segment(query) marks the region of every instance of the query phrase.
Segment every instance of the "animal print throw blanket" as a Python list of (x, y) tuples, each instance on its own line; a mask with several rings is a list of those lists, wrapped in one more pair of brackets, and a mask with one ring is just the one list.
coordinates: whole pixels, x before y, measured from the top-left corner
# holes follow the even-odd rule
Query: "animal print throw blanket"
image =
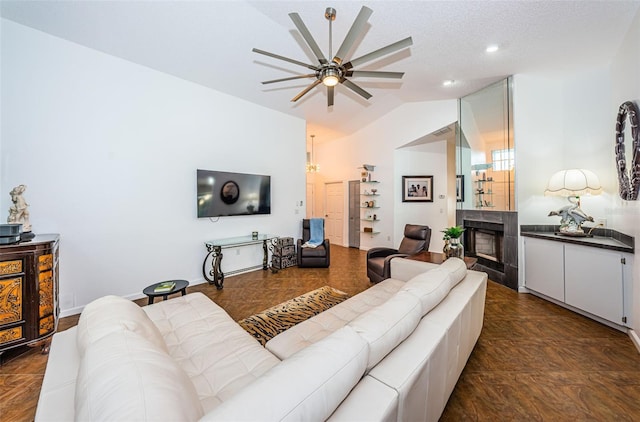
[(239, 321), (238, 322), (244, 329), (260, 342), (263, 346), (272, 338), (291, 327), (312, 317), (346, 300), (349, 296), (345, 293), (329, 286), (325, 286), (304, 294)]

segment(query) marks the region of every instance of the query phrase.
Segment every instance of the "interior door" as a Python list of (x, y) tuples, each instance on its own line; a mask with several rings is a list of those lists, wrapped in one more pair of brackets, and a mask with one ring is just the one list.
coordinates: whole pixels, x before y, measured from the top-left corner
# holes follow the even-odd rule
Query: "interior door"
[(337, 182), (333, 183), (325, 183), (325, 234), (332, 244), (343, 246), (344, 208), (344, 188), (342, 182)]

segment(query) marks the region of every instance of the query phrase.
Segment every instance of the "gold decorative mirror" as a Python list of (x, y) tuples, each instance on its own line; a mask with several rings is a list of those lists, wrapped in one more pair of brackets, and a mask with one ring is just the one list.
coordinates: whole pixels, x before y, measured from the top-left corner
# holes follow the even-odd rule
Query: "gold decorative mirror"
[[(616, 164), (618, 175), (620, 197), (625, 200), (637, 200), (640, 190), (640, 141), (638, 137), (638, 110), (636, 106), (633, 102), (627, 101), (620, 106), (617, 117), (616, 126), (616, 140), (615, 144)], [(631, 153), (632, 157), (631, 165), (629, 170), (627, 170), (627, 153)], [(625, 134), (630, 135), (631, 141), (625, 148)], [(627, 119), (629, 120), (629, 130), (625, 130)]]

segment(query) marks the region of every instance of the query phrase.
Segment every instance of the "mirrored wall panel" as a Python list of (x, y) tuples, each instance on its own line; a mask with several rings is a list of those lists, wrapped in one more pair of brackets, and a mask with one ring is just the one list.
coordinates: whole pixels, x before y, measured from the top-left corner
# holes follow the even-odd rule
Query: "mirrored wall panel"
[(515, 162), (513, 131), (513, 123), (511, 77), (491, 85), (479, 91), (459, 99), (459, 127), (457, 133), (456, 164), (458, 209), (472, 209), (488, 211), (510, 211), (515, 210), (514, 186)]

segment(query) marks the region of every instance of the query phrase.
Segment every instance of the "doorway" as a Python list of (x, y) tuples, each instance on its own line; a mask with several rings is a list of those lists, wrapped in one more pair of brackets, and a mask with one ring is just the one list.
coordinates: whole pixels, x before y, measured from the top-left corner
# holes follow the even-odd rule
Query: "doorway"
[(325, 234), (332, 244), (343, 246), (344, 208), (344, 187), (342, 182), (325, 183)]

